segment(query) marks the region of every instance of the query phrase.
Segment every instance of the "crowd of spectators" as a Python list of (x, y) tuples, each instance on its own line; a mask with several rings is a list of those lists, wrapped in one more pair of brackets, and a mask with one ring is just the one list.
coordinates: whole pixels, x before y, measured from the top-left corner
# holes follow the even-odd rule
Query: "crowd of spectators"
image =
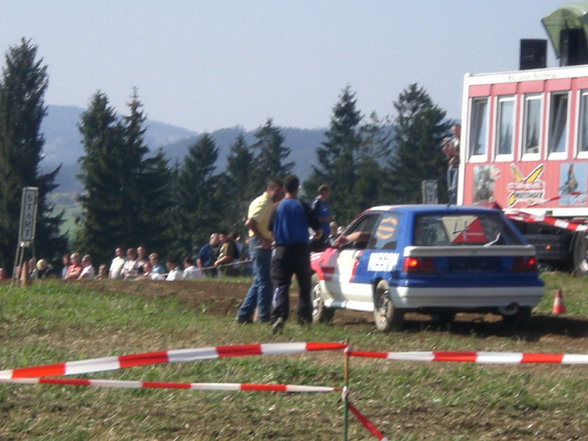
[[(148, 253), (142, 245), (136, 248), (128, 248), (125, 253), (121, 247), (117, 247), (114, 251), (114, 256), (109, 264), (100, 264), (96, 273), (90, 254), (80, 258), (80, 254), (75, 252), (63, 256), (62, 267), (60, 275), (63, 280), (118, 279), (131, 280), (165, 280), (169, 281), (191, 279), (205, 277), (250, 275), (249, 262), (247, 258), (246, 246), (240, 242), (240, 236), (235, 233), (218, 232), (210, 235), (209, 242), (200, 248), (196, 256), (186, 256), (180, 262), (173, 257), (165, 258), (165, 265), (161, 262), (157, 252)], [(35, 271), (34, 263), (29, 273), (30, 278), (39, 278)]]

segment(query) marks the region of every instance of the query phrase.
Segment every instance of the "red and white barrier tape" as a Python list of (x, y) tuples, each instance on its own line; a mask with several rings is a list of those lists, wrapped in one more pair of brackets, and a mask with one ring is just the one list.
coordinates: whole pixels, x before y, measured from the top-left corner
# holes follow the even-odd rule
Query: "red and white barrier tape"
[(375, 358), (386, 359), (396, 361), (444, 362), (463, 362), (487, 364), (514, 364), (537, 363), (547, 363), (573, 365), (584, 365), (588, 364), (588, 355), (584, 354), (563, 354), (529, 353), (489, 352), (446, 352), (442, 351), (424, 352), (380, 352), (350, 351), (349, 355), (354, 357)]
[(24, 384), (31, 385), (42, 384), (76, 386), (131, 389), (179, 389), (209, 391), (264, 391), (294, 393), (320, 393), (340, 391), (342, 389), (333, 387), (278, 384), (231, 383), (188, 383), (166, 382), (142, 381), (111, 380), (101, 379), (74, 379), (52, 378), (15, 378), (11, 379), (0, 379), (0, 383)]
[(380, 441), (388, 441), (388, 439), (363, 415), (348, 401), (348, 408), (366, 429), (372, 434)]
[(0, 371), (0, 379), (55, 376), (66, 375), (77, 375), (153, 364), (197, 361), (228, 357), (263, 355), (277, 355), (292, 354), (315, 351), (340, 350), (345, 348), (346, 344), (330, 343), (303, 343), (277, 343), (244, 345), (222, 346), (193, 349), (170, 350), (168, 351), (106, 357), (31, 367), (19, 368)]
[(510, 219), (525, 222), (538, 223), (542, 223), (564, 229), (572, 231), (584, 232), (588, 231), (588, 225), (575, 223), (552, 217), (540, 215), (534, 215), (518, 211), (510, 212), (506, 210), (505, 215)]

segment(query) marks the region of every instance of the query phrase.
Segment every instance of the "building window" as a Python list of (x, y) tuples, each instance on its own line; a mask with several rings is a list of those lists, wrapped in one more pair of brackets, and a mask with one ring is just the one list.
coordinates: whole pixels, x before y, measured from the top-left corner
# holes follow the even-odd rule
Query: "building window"
[(497, 114), (496, 137), (496, 155), (498, 156), (503, 155), (512, 156), (513, 149), (514, 127), (514, 106), (515, 104), (514, 97), (501, 97), (498, 99)]
[(551, 97), (549, 123), (549, 135), (548, 150), (549, 154), (565, 153), (566, 149), (566, 143), (568, 123), (568, 92), (564, 93), (553, 93)]
[(524, 99), (523, 127), (522, 150), (523, 155), (536, 155), (539, 153), (540, 139), (541, 115), (541, 111), (542, 101), (540, 96), (534, 95), (536, 96), (525, 96)]
[(469, 147), (470, 156), (475, 156), (486, 155), (487, 132), (488, 122), (488, 98), (474, 98), (471, 102), (471, 110)]
[(578, 153), (588, 153), (588, 90), (582, 90), (580, 97), (580, 114), (579, 118), (578, 139)]

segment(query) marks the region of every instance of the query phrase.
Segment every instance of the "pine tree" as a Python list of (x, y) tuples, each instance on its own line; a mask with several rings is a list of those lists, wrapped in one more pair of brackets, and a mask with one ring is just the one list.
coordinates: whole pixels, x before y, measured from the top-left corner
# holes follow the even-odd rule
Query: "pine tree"
[(37, 47), (31, 44), (30, 40), (22, 39), (19, 46), (11, 47), (6, 54), (0, 87), (0, 265), (5, 265), (10, 271), (17, 245), (22, 188), (28, 186), (39, 187), (38, 208), (35, 248), (37, 255), (55, 261), (66, 250), (66, 238), (59, 235), (59, 228), (62, 222), (62, 213), (57, 215), (51, 214), (54, 207), (48, 200), (48, 194), (56, 188), (55, 179), (60, 167), (46, 174), (40, 173), (39, 166), (42, 158), (41, 154), (45, 140), (40, 131), (42, 121), (47, 111), (44, 101), (44, 96), (48, 83), (47, 68), (41, 59), (37, 60)]
[(128, 104), (129, 113), (120, 120), (104, 94), (99, 92), (95, 94), (88, 110), (82, 114), (80, 128), (83, 138), (85, 155), (80, 158), (81, 166), (80, 179), (85, 190), (79, 198), (83, 209), (82, 224), (79, 241), (80, 249), (92, 253), (95, 262), (105, 262), (112, 254), (112, 250), (118, 246), (129, 247), (145, 246), (149, 250), (166, 251), (159, 247), (169, 247), (172, 226), (171, 209), (173, 201), (170, 197), (171, 172), (166, 159), (161, 150), (154, 157), (147, 157), (149, 149), (144, 140), (146, 118), (135, 88)]
[(89, 108), (82, 114), (79, 129), (83, 139), (84, 155), (79, 159), (81, 172), (78, 176), (83, 187), (83, 192), (78, 198), (82, 208), (81, 223), (77, 245), (81, 249), (91, 254), (95, 263), (106, 262), (111, 255), (113, 248), (130, 246), (127, 236), (126, 218), (124, 216), (127, 210), (123, 175), (127, 173), (122, 154), (124, 143), (123, 131), (116, 114), (105, 94), (98, 91), (92, 98)]
[(356, 161), (360, 153), (361, 145), (360, 123), (362, 119), (361, 112), (356, 109), (356, 97), (348, 85), (339, 97), (339, 101), (334, 106), (329, 128), (325, 133), (327, 140), (316, 150), (318, 164), (312, 167), (313, 171), (312, 176), (304, 183), (304, 191), (307, 196), (315, 195), (319, 184), (325, 183), (330, 187), (331, 195), (329, 201), (330, 211), (341, 222), (345, 223), (351, 221), (359, 209), (356, 202), (355, 189), (357, 178), (357, 166)]
[(273, 121), (271, 118), (266, 121), (265, 125), (256, 131), (254, 135), (257, 141), (251, 146), (255, 152), (255, 166), (252, 181), (253, 188), (257, 190), (264, 188), (269, 178), (276, 177), (283, 177), (292, 173), (294, 162), (285, 162), (291, 152), (291, 148), (283, 145), (285, 139), (279, 128), (273, 126)]
[(178, 204), (177, 208), (178, 224), (180, 234), (178, 238), (183, 248), (183, 253), (190, 252), (196, 246), (200, 246), (206, 243), (211, 233), (222, 229), (221, 222), (223, 214), (222, 203), (222, 192), (220, 175), (215, 174), (216, 168), (215, 164), (218, 157), (218, 148), (210, 134), (204, 134), (197, 142), (190, 147), (180, 170), (178, 178), (177, 198)]
[(227, 162), (226, 174), (227, 180), (225, 185), (227, 197), (227, 209), (225, 218), (229, 221), (229, 230), (240, 232), (245, 230), (244, 225), (247, 214), (247, 210), (249, 203), (252, 198), (263, 190), (262, 188), (253, 188), (252, 183), (252, 171), (254, 167), (254, 158), (250, 148), (246, 143), (243, 135), (239, 134), (235, 141), (231, 146)]
[(440, 189), (445, 187), (445, 162), (440, 150), (442, 139), (449, 131), (450, 124), (446, 119), (446, 112), (433, 103), (427, 92), (416, 84), (411, 84), (408, 88), (401, 92), (397, 102), (393, 103), (397, 114), (395, 120), (393, 141), (395, 148), (394, 154), (388, 165), (390, 179), (388, 189), (392, 203), (418, 203), (422, 202), (421, 189), (422, 180), (438, 180)]
[(155, 155), (144, 160), (144, 169), (141, 176), (139, 195), (141, 206), (140, 213), (141, 237), (138, 243), (143, 245), (149, 252), (156, 251), (162, 256), (166, 256), (181, 245), (176, 241), (177, 233), (174, 218), (174, 214), (177, 202), (175, 198), (175, 187), (176, 177), (174, 171), (170, 169), (169, 161), (160, 148)]
[(354, 186), (354, 200), (359, 212), (373, 206), (387, 203), (388, 199), (388, 195), (384, 193), (382, 184), (387, 178), (385, 166), (391, 153), (391, 124), (386, 120), (380, 121), (376, 113), (374, 111), (370, 116), (368, 122), (361, 126), (361, 140), (362, 140), (356, 161), (357, 175), (357, 180)]

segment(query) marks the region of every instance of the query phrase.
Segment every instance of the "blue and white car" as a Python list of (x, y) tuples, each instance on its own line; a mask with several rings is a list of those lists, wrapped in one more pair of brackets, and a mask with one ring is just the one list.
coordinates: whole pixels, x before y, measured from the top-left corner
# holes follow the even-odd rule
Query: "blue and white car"
[(544, 293), (544, 285), (539, 278), (534, 246), (529, 245), (501, 211), (487, 208), (437, 205), (414, 205), (410, 206), (380, 206), (371, 208), (360, 214), (336, 241), (334, 246), (311, 256), (313, 275), (313, 318), (315, 322), (331, 321), (335, 309), (344, 309), (373, 312), (377, 328), (383, 331), (401, 328), (405, 312), (429, 313), (440, 322), (452, 322), (457, 312), (488, 312), (500, 314), (505, 322), (512, 325), (525, 323), (530, 317), (532, 308), (536, 306)]

